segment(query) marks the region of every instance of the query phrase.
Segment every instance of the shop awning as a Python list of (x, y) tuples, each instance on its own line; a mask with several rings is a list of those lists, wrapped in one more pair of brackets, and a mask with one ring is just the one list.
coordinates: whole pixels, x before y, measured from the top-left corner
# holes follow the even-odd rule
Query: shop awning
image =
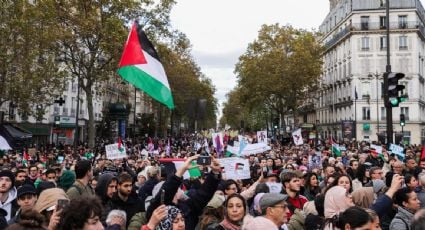
[(20, 127), (21, 127), (25, 130), (29, 131), (34, 136), (49, 136), (50, 134), (50, 125), (42, 124), (23, 123), (19, 124), (19, 126)]
[(30, 133), (21, 129), (18, 128), (9, 124), (4, 124), (3, 126), (10, 135), (11, 137), (19, 139), (27, 139), (32, 138), (32, 133)]

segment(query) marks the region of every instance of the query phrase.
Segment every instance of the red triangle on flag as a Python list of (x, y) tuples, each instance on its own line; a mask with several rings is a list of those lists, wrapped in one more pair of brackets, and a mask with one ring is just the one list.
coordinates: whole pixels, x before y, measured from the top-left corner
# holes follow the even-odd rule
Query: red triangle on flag
[(120, 67), (131, 65), (142, 64), (146, 64), (147, 62), (145, 57), (143, 53), (141, 45), (139, 41), (139, 37), (137, 31), (137, 23), (135, 22), (132, 27), (127, 41), (124, 47), (124, 50), (120, 61), (119, 66)]

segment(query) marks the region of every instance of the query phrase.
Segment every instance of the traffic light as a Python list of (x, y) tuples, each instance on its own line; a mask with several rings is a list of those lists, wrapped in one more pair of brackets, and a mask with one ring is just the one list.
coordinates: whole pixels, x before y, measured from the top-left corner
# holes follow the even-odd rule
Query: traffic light
[(274, 117), (273, 123), (274, 129), (278, 129), (279, 125), (279, 119), (277, 116), (275, 119)]
[(389, 103), (391, 107), (398, 107), (399, 103), (404, 101), (406, 100), (405, 95), (399, 95), (399, 91), (401, 91), (406, 88), (405, 87), (404, 85), (400, 85), (398, 81), (406, 76), (402, 73), (384, 73), (386, 74), (383, 74), (388, 76), (388, 89), (387, 87), (388, 93)]
[(405, 126), (405, 115), (404, 114), (400, 114), (400, 126)]

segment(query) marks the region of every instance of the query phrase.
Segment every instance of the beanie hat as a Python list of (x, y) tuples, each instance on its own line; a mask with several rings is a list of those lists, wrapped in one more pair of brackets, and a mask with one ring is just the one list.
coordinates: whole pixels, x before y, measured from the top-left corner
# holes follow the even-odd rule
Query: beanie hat
[(12, 188), (14, 186), (15, 180), (15, 175), (9, 170), (3, 170), (1, 171), (0, 172), (0, 177), (7, 177), (11, 180), (12, 184)]
[(376, 179), (372, 180), (372, 181), (374, 193), (379, 193), (385, 186), (385, 182), (383, 180), (379, 179)]

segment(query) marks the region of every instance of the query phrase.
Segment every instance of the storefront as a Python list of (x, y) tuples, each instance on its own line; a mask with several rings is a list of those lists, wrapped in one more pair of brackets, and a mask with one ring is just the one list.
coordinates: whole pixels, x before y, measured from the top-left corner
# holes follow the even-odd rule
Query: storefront
[(56, 145), (60, 144), (65, 145), (72, 145), (74, 141), (75, 131), (75, 117), (63, 116), (55, 116), (54, 122), (54, 127), (52, 130), (52, 137), (53, 143), (57, 144)]

